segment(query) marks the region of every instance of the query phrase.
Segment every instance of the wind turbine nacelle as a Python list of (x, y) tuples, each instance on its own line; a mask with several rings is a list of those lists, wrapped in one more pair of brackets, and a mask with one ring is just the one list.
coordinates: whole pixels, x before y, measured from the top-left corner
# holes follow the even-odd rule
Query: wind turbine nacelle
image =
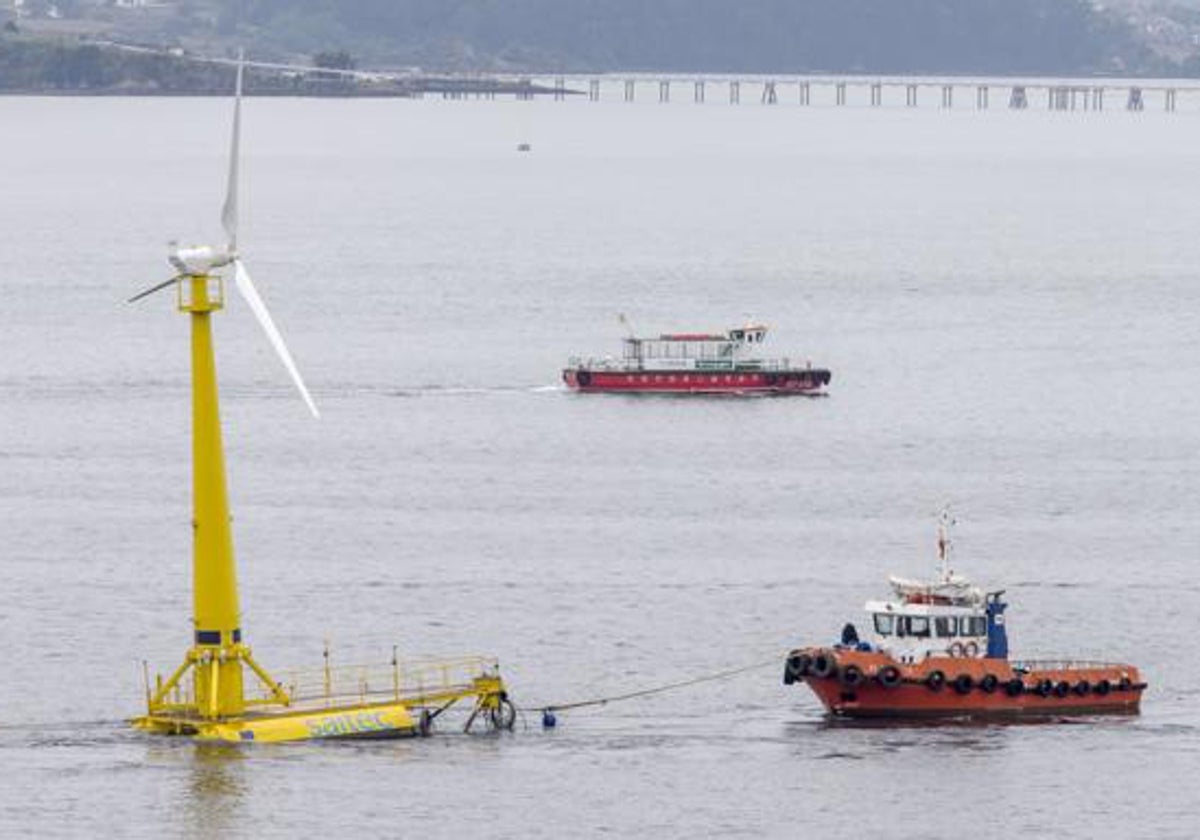
[(184, 248), (174, 247), (169, 254), (169, 263), (181, 274), (189, 276), (204, 276), (209, 274), (214, 270), (230, 264), (236, 256), (225, 249), (220, 249), (209, 246), (197, 246)]

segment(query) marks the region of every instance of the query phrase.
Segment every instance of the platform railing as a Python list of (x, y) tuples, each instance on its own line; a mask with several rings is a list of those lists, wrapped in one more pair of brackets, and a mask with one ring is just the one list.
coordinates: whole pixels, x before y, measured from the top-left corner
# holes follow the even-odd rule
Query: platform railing
[(390, 663), (354, 664), (281, 672), (275, 676), (295, 704), (305, 705), (340, 702), (352, 700), (359, 702), (382, 702), (388, 700), (401, 700), (415, 702), (469, 692), (480, 677), (498, 677), (499, 669), (497, 660), (484, 657), (461, 657), (449, 659), (394, 660)]

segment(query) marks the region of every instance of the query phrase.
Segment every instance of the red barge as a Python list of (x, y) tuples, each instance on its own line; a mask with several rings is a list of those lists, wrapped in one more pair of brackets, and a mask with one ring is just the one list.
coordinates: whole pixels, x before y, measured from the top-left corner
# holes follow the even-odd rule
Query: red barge
[(891, 578), (895, 599), (866, 602), (872, 630), (869, 640), (860, 640), (853, 623), (843, 629), (841, 645), (795, 649), (787, 656), (784, 684), (806, 683), (832, 715), (861, 718), (1060, 716), (1108, 713), (1137, 714), (1145, 686), (1136, 667), (1127, 664), (1074, 660), (1009, 660), (1003, 590), (985, 593), (948, 568), (949, 545), (944, 518), (938, 542), (942, 565), (940, 578), (929, 583)]
[(766, 338), (767, 327), (757, 325), (732, 329), (724, 334), (690, 333), (641, 338), (631, 336), (623, 340), (623, 358), (582, 359), (573, 357), (562, 373), (563, 381), (570, 389), (587, 392), (698, 394), (813, 394), (821, 392), (831, 379), (830, 370), (794, 365), (786, 358), (760, 358), (754, 353)]

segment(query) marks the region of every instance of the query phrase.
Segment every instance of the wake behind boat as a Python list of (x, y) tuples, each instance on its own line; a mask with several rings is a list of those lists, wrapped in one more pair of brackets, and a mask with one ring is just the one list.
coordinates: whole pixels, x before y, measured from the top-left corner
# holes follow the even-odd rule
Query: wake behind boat
[(767, 328), (758, 324), (729, 330), (725, 333), (694, 333), (664, 334), (654, 337), (628, 337), (623, 340), (622, 358), (572, 358), (562, 373), (563, 381), (572, 390), (589, 392), (699, 394), (813, 394), (821, 392), (831, 379), (830, 370), (793, 364), (789, 358), (764, 358), (755, 354), (766, 338)]

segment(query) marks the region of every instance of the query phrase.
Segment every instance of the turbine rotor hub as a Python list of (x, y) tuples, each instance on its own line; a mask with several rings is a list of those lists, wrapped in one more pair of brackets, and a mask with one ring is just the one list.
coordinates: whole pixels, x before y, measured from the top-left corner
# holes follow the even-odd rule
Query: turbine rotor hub
[(180, 274), (188, 276), (204, 276), (215, 270), (231, 264), (237, 257), (237, 253), (227, 248), (215, 248), (211, 246), (191, 246), (189, 247), (176, 247), (171, 250), (168, 257), (168, 261)]

